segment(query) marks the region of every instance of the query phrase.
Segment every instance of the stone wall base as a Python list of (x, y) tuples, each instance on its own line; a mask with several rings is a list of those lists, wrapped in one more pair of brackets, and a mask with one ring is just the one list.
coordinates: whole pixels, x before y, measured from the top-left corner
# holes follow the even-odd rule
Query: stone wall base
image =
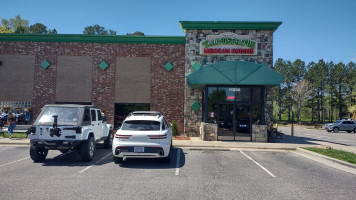
[(252, 125), (252, 142), (265, 142), (266, 144), (267, 140), (267, 126), (265, 125)]
[(200, 137), (201, 137), (203, 141), (217, 141), (217, 131), (218, 129), (217, 124), (207, 123), (202, 122), (200, 126)]

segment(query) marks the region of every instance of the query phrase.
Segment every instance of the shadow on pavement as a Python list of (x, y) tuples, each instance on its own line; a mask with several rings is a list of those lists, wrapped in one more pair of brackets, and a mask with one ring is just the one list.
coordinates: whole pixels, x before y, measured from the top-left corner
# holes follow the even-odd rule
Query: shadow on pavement
[[(171, 153), (171, 158), (170, 163), (163, 163), (158, 159), (148, 159), (133, 158), (129, 159), (129, 158), (121, 164), (119, 166), (123, 168), (140, 169), (161, 169), (178, 168), (182, 168), (185, 164), (185, 154), (181, 148), (172, 148)], [(178, 153), (179, 150), (179, 160), (177, 159)]]
[(320, 144), (316, 142), (325, 142), (342, 145), (348, 146), (352, 146), (351, 145), (340, 143), (324, 140), (317, 139), (313, 138), (303, 137), (293, 136), (287, 135), (283, 135), (283, 139), (280, 139), (278, 138), (275, 143), (279, 143), (296, 144), (305, 144), (318, 145)]

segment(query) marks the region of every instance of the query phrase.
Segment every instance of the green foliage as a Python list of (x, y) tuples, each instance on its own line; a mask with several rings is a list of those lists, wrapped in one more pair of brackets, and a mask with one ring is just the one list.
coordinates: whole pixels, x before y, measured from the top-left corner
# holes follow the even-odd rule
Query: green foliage
[(116, 31), (112, 30), (106, 30), (104, 26), (101, 26), (97, 24), (96, 24), (92, 26), (88, 26), (84, 28), (83, 33), (83, 34), (94, 35), (116, 35)]
[(144, 33), (140, 31), (136, 31), (133, 33), (128, 33), (125, 35), (133, 35), (144, 36)]
[(172, 136), (174, 137), (178, 135), (178, 128), (177, 123), (178, 122), (174, 121), (172, 123)]
[[(356, 92), (354, 88), (356, 88), (356, 63), (350, 62), (346, 65), (342, 63), (335, 64), (332, 62), (326, 62), (321, 59), (317, 63), (311, 62), (306, 66), (302, 60), (298, 59), (292, 63), (279, 58), (274, 65), (275, 70), (285, 76), (285, 79), (280, 86), (274, 88), (274, 98), (275, 102), (274, 107), (274, 118), (278, 120), (287, 120), (291, 123), (291, 116), (292, 110), (297, 111), (296, 109), (300, 110), (293, 113), (301, 116), (300, 117), (301, 121), (307, 121), (323, 123), (327, 121), (333, 121), (342, 118), (349, 118), (353, 115), (347, 108), (356, 104)], [(296, 99), (291, 96), (296, 93), (297, 87), (294, 87), (302, 80), (307, 80), (312, 88), (311, 94), (303, 98), (306, 103), (300, 107), (301, 101), (297, 102)]]
[(312, 147), (308, 147), (304, 149), (311, 151), (327, 156), (341, 160), (347, 162), (354, 164), (356, 164), (356, 154), (348, 152), (342, 151), (343, 150), (329, 149), (324, 149)]
[(40, 23), (36, 23), (30, 26), (29, 25), (29, 21), (24, 19), (22, 19), (20, 15), (16, 15), (15, 18), (10, 18), (9, 20), (5, 19), (1, 19), (0, 33), (18, 33), (22, 34), (26, 33), (45, 34), (49, 33), (52, 34), (57, 34), (57, 33), (56, 29), (51, 30), (47, 30), (47, 26), (44, 26), (46, 25)]
[(40, 34), (44, 34), (48, 33), (47, 26), (44, 25), (40, 23), (38, 23), (31, 25), (29, 28), (29, 32), (31, 33)]
[(12, 33), (12, 30), (4, 26), (0, 25), (0, 33)]
[(18, 33), (20, 33), (28, 31), (29, 21), (27, 20), (22, 19), (20, 15), (16, 15), (15, 18), (10, 18), (9, 20), (5, 19), (2, 19), (1, 23), (3, 24), (1, 25), (11, 30), (16, 33), (16, 29)]

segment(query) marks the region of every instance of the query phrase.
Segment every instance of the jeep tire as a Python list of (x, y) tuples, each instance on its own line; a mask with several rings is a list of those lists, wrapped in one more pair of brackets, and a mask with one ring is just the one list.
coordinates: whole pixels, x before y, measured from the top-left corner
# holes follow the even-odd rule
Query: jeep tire
[(333, 132), (336, 133), (340, 132), (338, 131), (340, 130), (336, 127), (337, 128), (333, 128)]
[(87, 140), (82, 142), (80, 146), (80, 153), (82, 161), (87, 162), (91, 161), (94, 157), (95, 149), (96, 149), (95, 142), (93, 137), (91, 137)]
[(30, 147), (30, 156), (33, 161), (36, 162), (44, 161), (48, 153), (48, 150), (43, 148), (36, 147), (32, 145)]
[(112, 148), (113, 138), (114, 138), (114, 134), (112, 130), (110, 130), (108, 134), (108, 136), (104, 141), (104, 147), (105, 149), (109, 149)]

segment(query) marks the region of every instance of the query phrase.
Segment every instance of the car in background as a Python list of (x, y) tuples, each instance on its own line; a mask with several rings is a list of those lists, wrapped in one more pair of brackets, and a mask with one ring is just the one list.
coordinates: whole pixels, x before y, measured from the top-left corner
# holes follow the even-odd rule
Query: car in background
[(329, 132), (333, 131), (334, 133), (338, 133), (340, 131), (348, 131), (346, 132), (351, 133), (353, 130), (355, 134), (356, 132), (356, 125), (355, 121), (347, 120), (339, 120), (333, 123), (328, 123), (324, 125), (325, 130)]
[(237, 124), (237, 131), (240, 132), (249, 133), (250, 129), (250, 124), (248, 119), (240, 119)]
[(115, 135), (113, 142), (112, 149), (113, 159), (116, 164), (122, 163), (127, 158), (157, 158), (162, 160), (163, 162), (168, 163), (170, 162), (170, 153), (172, 146), (172, 134), (171, 125), (167, 123), (166, 119), (164, 117), (161, 113), (153, 111), (137, 111), (131, 113), (124, 121), (122, 125)]

